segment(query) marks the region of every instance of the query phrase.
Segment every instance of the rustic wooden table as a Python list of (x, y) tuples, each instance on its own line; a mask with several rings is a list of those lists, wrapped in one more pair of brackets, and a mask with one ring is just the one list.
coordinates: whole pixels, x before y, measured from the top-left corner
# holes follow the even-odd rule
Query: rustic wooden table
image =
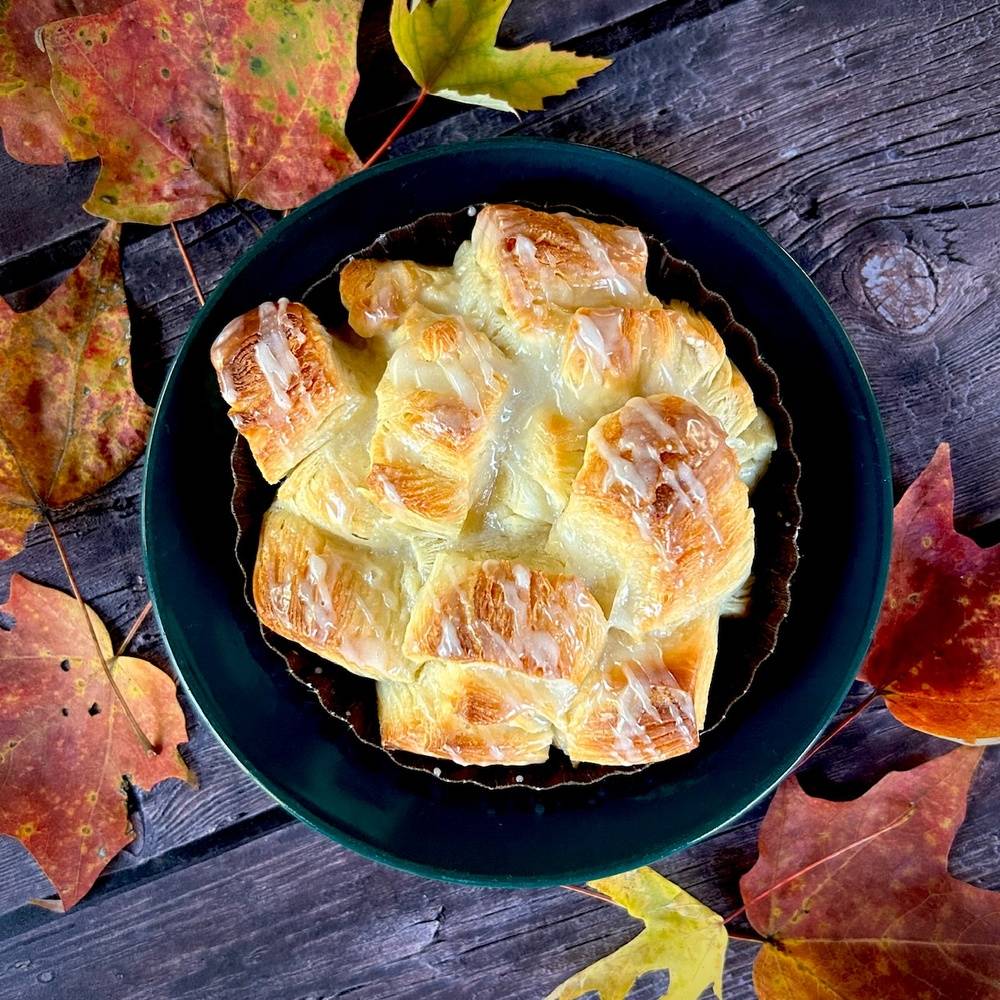
[[(953, 443), (959, 524), (983, 542), (1000, 539), (1000, 9), (986, 0), (680, 0), (566, 0), (544, 3), (515, 0), (501, 38), (518, 45), (534, 37), (615, 58), (615, 65), (545, 112), (514, 118), (432, 99), (393, 153), (474, 137), (516, 133), (563, 137), (626, 152), (678, 169), (733, 202), (768, 229), (810, 274), (838, 312), (870, 375), (887, 427), (897, 491), (915, 477), (942, 438)], [(76, 909), (61, 917), (25, 903), (52, 890), (19, 843), (0, 838), (0, 998), (241, 998), (536, 997), (635, 934), (636, 926), (619, 910), (562, 890), (503, 891), (445, 885), (386, 869), (342, 849), (292, 819), (252, 782), (189, 711), (191, 739), (186, 754), (201, 783), (195, 791), (173, 781), (131, 801), (138, 837)], [(95, 173), (94, 163), (28, 168), (3, 156), (0, 162), (0, 289), (19, 309), (34, 305), (84, 253), (98, 226), (79, 209)], [(146, 600), (138, 526), (141, 462), (119, 481), (59, 519), (87, 597), (119, 638)], [(137, 387), (153, 403), (196, 305), (168, 230), (129, 226), (123, 239)], [(911, 766), (949, 745), (904, 729), (875, 707), (811, 762), (801, 777), (808, 791), (842, 799), (857, 796), (890, 769)], [(361, 155), (373, 150), (413, 94), (386, 38), (387, 0), (366, 6), (361, 43), (362, 84), (348, 128)], [(762, 804), (707, 842), (662, 862), (658, 868), (721, 913), (736, 908), (738, 876), (753, 864)], [(1000, 752), (991, 751), (980, 771), (951, 862), (954, 874), (981, 886), (1000, 889)], [(256, 238), (244, 214), (222, 206), (179, 227), (207, 290)], [(58, 587), (65, 583), (47, 533), (36, 529), (23, 553), (2, 567), (1, 594), (14, 570)], [(726, 987), (731, 1000), (749, 997), (754, 945), (737, 943), (730, 949)], [(139, 653), (171, 669), (154, 623), (148, 620), (135, 647)], [(644, 979), (635, 996), (656, 997), (664, 978)], [(271, 213), (246, 205), (261, 228), (274, 223)]]

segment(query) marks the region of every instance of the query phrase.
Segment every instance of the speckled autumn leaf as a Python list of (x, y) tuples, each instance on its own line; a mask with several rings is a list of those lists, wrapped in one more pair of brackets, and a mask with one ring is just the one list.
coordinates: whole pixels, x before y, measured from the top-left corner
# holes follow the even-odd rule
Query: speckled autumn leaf
[(710, 985), (718, 997), (722, 997), (722, 976), (728, 937), (720, 916), (649, 867), (587, 883), (625, 909), (632, 917), (644, 921), (646, 926), (639, 934), (616, 951), (573, 976), (550, 994), (547, 1000), (573, 1000), (593, 990), (601, 1000), (624, 1000), (640, 977), (652, 971), (669, 969), (669, 988), (660, 1000), (697, 1000)]
[(396, 52), (422, 90), (439, 96), (507, 111), (542, 109), (544, 98), (563, 94), (577, 86), (580, 80), (609, 66), (612, 60), (552, 50), (548, 43), (535, 43), (514, 51), (496, 48), (497, 33), (511, 0), (438, 0), (434, 3), (418, 2), (411, 11), (407, 0), (393, 0), (390, 25), (391, 35)]
[[(1000, 981), (1000, 894), (971, 886), (948, 874), (948, 854), (963, 818), (970, 782), (983, 751), (964, 747), (906, 772), (892, 772), (858, 800), (834, 802), (811, 798), (792, 777), (780, 787), (760, 829), (758, 861), (740, 882), (750, 924), (768, 939), (755, 961), (754, 983), (761, 1000), (912, 1000), (925, 997), (996, 1000)], [(780, 887), (781, 880), (850, 844), (858, 845)], [(866, 844), (856, 842), (876, 833)]]
[(297, 206), (359, 167), (344, 131), (345, 116), (357, 85), (356, 42), (361, 0), (135, 0), (109, 13), (65, 20), (42, 29), (44, 44), (51, 60), (53, 93), (66, 118), (99, 151), (103, 165), (85, 209), (115, 220), (160, 224), (195, 215), (220, 202), (244, 197), (276, 210)]
[(1000, 741), (1000, 544), (985, 549), (953, 529), (954, 488), (948, 444), (941, 444), (926, 468), (905, 493), (895, 510), (893, 542), (888, 585), (873, 643), (860, 675), (883, 695), (892, 714), (908, 727), (969, 744)]
[(152, 413), (133, 390), (129, 352), (129, 319), (120, 269), (117, 226), (107, 226), (77, 269), (37, 310), (17, 314), (0, 299), (0, 494), (0, 560), (21, 550), (27, 529), (42, 518), (45, 509), (62, 507), (99, 489), (124, 471), (143, 451)]
[[(106, 865), (135, 836), (128, 819), (124, 779), (145, 790), (170, 777), (193, 781), (176, 748), (188, 738), (172, 678), (145, 660), (121, 656), (113, 665), (116, 680), (138, 722), (160, 752), (153, 756), (145, 754), (111, 690), (77, 602), (70, 596), (13, 575), (9, 601), (0, 610), (15, 619), (13, 629), (0, 633), (0, 833), (18, 838), (33, 855), (56, 888), (65, 909), (83, 898)], [(96, 614), (88, 609), (104, 654), (110, 662), (113, 649), (106, 629)]]
[(0, 0), (0, 127), (8, 154), (23, 162), (34, 164), (56, 164), (68, 159), (82, 159), (96, 155), (96, 150), (87, 139), (66, 123), (52, 96), (50, 84), (51, 72), (48, 57), (36, 42), (35, 33), (41, 26), (63, 18), (107, 11), (121, 5), (124, 0)]

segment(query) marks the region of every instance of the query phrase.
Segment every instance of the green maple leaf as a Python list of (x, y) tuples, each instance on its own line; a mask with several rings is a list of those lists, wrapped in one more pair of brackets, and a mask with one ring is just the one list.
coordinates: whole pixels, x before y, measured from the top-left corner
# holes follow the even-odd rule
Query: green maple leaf
[(410, 10), (407, 0), (394, 0), (389, 28), (396, 53), (423, 90), (433, 95), (507, 111), (542, 109), (544, 97), (561, 95), (576, 87), (580, 80), (609, 66), (612, 60), (552, 50), (548, 42), (535, 43), (514, 51), (496, 48), (497, 32), (511, 0), (438, 0), (433, 5), (420, 0)]

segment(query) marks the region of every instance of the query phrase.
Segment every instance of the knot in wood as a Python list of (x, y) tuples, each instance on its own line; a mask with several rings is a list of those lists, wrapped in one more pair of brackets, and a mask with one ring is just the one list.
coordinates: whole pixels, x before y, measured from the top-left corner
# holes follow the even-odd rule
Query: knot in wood
[(929, 262), (920, 254), (911, 248), (895, 244), (884, 243), (875, 246), (866, 253), (860, 264), (861, 283), (865, 296), (872, 307), (887, 322), (902, 330), (913, 330), (925, 324), (937, 308), (937, 284)]

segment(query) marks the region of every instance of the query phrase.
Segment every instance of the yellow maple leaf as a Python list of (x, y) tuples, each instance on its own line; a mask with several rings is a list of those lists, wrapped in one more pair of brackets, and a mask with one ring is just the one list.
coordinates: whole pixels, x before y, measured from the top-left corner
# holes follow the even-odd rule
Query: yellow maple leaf
[(624, 874), (590, 882), (590, 886), (608, 897), (646, 925), (643, 931), (621, 948), (571, 977), (549, 995), (545, 1000), (572, 1000), (590, 991), (595, 991), (601, 1000), (624, 1000), (639, 978), (648, 972), (669, 969), (669, 989), (659, 1000), (697, 1000), (707, 986), (711, 985), (717, 997), (722, 998), (722, 976), (728, 937), (721, 917), (683, 890), (647, 866)]
[(498, 28), (512, 0), (438, 0), (433, 4), (418, 0), (411, 10), (408, 0), (394, 0), (389, 28), (396, 53), (425, 93), (507, 111), (542, 109), (544, 97), (561, 95), (576, 87), (580, 79), (606, 68), (612, 60), (552, 50), (548, 42), (532, 44), (514, 51), (496, 48)]

